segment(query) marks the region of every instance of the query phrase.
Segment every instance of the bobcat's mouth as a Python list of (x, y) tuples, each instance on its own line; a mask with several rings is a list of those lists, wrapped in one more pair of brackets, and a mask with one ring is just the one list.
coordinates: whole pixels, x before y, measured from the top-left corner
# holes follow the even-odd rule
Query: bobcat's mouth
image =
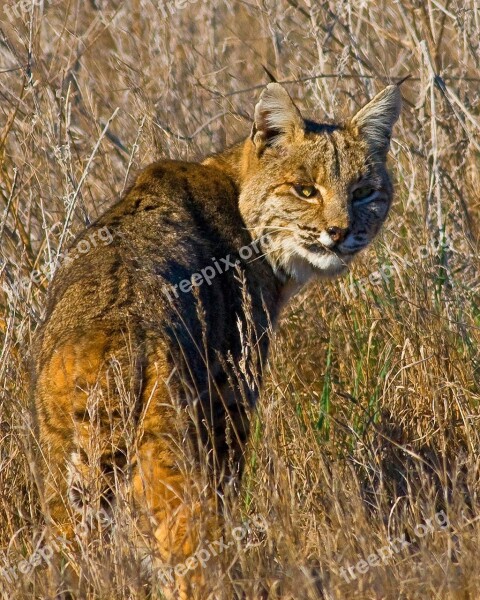
[[(350, 251), (344, 252), (338, 247), (329, 248), (319, 243), (314, 243), (303, 247), (310, 256), (307, 257), (309, 261), (318, 268), (322, 268), (323, 265), (328, 265), (336, 268), (339, 264), (344, 268), (346, 268), (356, 252), (357, 251), (349, 252)], [(306, 255), (302, 252), (300, 252), (302, 256)]]
[(360, 248), (347, 246), (342, 248), (345, 242), (337, 244), (316, 232), (303, 232), (296, 232), (292, 235), (274, 235), (270, 236), (271, 243), (266, 254), (275, 270), (280, 273), (285, 273), (302, 285), (312, 278), (332, 278), (340, 275), (348, 269), (349, 265)]
[(315, 275), (328, 278), (337, 276), (343, 273), (347, 269), (352, 258), (351, 256), (343, 256), (335, 251), (330, 250), (318, 253), (308, 252), (308, 256), (304, 256), (315, 269)]
[(333, 254), (341, 258), (344, 257), (351, 257), (358, 253), (362, 249), (363, 249), (365, 245), (357, 244), (354, 246), (350, 246), (343, 243), (334, 245), (325, 245), (321, 240), (308, 243), (302, 243), (306, 250), (313, 253), (322, 255), (329, 254)]
[(309, 279), (313, 277), (328, 278), (334, 277), (339, 275), (347, 269), (354, 255), (344, 255), (337, 250), (328, 248), (320, 242), (307, 242), (294, 239), (282, 244), (283, 248), (282, 257), (283, 269), (299, 282), (303, 284)]
[(325, 253), (326, 251), (326, 247), (322, 244), (319, 242), (315, 243), (307, 244), (306, 248), (308, 251), (316, 253)]

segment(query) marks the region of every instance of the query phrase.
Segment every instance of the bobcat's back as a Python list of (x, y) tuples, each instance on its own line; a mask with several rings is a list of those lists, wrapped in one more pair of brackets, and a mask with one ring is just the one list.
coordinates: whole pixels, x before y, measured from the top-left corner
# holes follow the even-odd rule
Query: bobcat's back
[[(238, 210), (238, 192), (233, 181), (217, 169), (192, 163), (164, 161), (152, 165), (142, 172), (124, 198), (108, 211), (73, 243), (73, 249), (100, 230), (106, 228), (111, 238), (111, 244), (95, 246), (86, 254), (60, 267), (49, 290), (45, 323), (40, 331), (36, 353), (38, 373), (42, 371), (55, 353), (56, 348), (73, 335), (87, 338), (92, 330), (108, 331), (109, 345), (115, 348), (117, 344), (112, 337), (124, 337), (127, 331), (134, 337), (136, 346), (156, 338), (167, 344), (172, 353), (179, 342), (194, 364), (204, 359), (197, 346), (203, 332), (199, 317), (199, 306), (204, 317), (211, 360), (217, 351), (224, 355), (233, 349), (231, 344), (238, 335), (236, 316), (241, 307), (242, 293), (232, 263), (239, 261), (238, 267), (244, 271), (258, 307), (262, 304), (257, 290), (262, 289), (267, 304), (277, 294), (275, 285), (268, 286), (269, 267), (263, 260), (245, 261), (238, 253), (239, 249), (250, 245), (253, 241)], [(197, 278), (191, 287), (181, 283), (206, 270), (206, 277)]]

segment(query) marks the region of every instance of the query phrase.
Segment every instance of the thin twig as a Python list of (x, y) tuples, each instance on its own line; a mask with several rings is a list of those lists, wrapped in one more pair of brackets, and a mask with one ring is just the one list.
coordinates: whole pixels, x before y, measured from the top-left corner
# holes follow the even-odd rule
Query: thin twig
[(83, 173), (68, 209), (67, 214), (62, 232), (57, 251), (56, 262), (58, 262), (58, 258), (61, 252), (67, 231), (76, 203), (79, 194), (82, 186), (88, 174), (92, 162), (97, 152), (101, 142), (105, 135), (111, 123), (116, 116), (119, 110), (118, 106), (112, 115), (109, 119), (104, 128), (89, 158)]
[[(334, 73), (332, 74), (322, 74), (294, 79), (283, 80), (279, 80), (278, 83), (283, 85), (290, 84), (295, 84), (323, 78), (330, 79), (334, 78), (347, 79), (359, 79), (380, 80), (384, 83), (387, 82), (386, 78), (382, 78), (372, 75), (351, 74), (347, 75), (340, 73)], [(250, 92), (255, 90), (264, 88), (267, 83), (263, 83), (243, 89), (225, 93), (218, 92), (214, 90), (210, 90), (212, 93), (222, 97), (226, 97)], [(444, 76), (443, 81), (459, 81), (480, 82), (480, 78), (456, 76)], [(420, 77), (407, 76), (408, 80), (411, 81), (421, 81)]]

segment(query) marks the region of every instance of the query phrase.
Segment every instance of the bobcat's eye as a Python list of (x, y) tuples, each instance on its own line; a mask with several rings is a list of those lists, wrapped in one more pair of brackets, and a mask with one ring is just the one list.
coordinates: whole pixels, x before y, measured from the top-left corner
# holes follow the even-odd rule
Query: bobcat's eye
[(352, 198), (353, 202), (356, 202), (365, 200), (371, 196), (376, 191), (373, 187), (369, 186), (363, 186), (365, 187), (356, 188), (352, 193)]
[(316, 186), (308, 185), (296, 185), (294, 186), (293, 186), (296, 193), (299, 196), (306, 199), (310, 199), (318, 195), (318, 190), (314, 187)]

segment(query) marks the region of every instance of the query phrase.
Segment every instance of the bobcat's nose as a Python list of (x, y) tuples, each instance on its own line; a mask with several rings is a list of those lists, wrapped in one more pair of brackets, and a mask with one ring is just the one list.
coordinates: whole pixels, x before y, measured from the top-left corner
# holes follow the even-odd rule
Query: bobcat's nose
[(344, 228), (333, 226), (328, 228), (327, 227), (327, 232), (333, 241), (336, 243), (342, 242), (345, 238), (348, 233), (348, 228)]

